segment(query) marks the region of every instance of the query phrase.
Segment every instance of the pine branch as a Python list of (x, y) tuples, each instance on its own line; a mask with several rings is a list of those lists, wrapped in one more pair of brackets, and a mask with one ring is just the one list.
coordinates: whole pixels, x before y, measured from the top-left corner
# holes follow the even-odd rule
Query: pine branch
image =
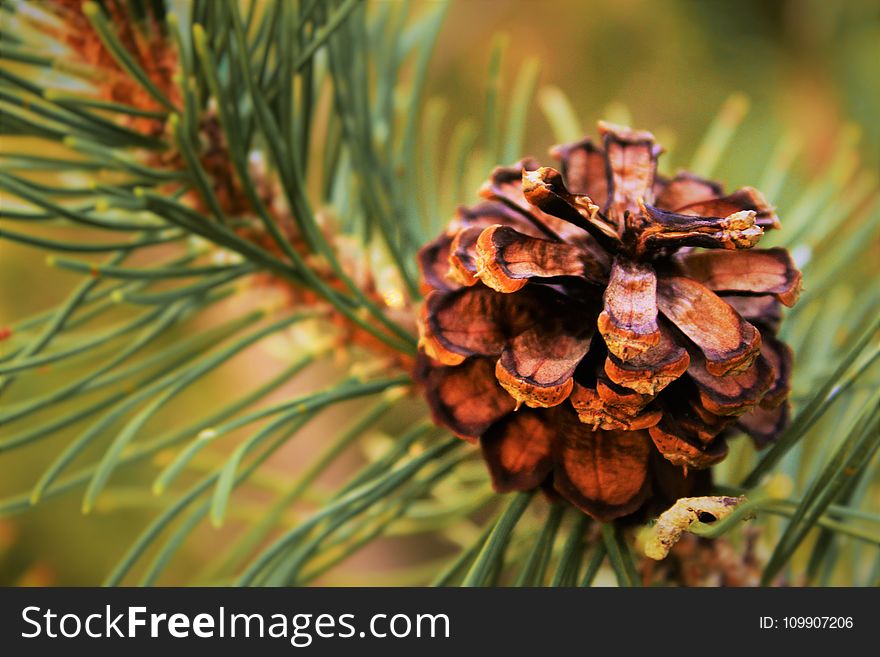
[[(461, 549), (410, 583), (589, 586), (601, 572), (628, 586), (648, 580), (633, 552), (633, 532), (607, 524), (597, 531), (554, 504), (545, 515), (529, 512), (530, 494), (514, 496), (484, 528), (474, 521), (494, 506), (485, 471), (455, 439), (439, 440), (409, 392), (419, 291), (415, 253), (494, 166), (521, 156), (538, 79), (537, 59), (523, 59), (513, 80), (506, 81), (507, 59), (516, 55), (499, 36), (482, 52), (486, 65), (483, 114), (452, 118), (451, 103), (430, 93), (429, 65), (447, 7), (435, 4), (418, 13), (399, 3), (329, 2), (223, 3), (194, 0), (188, 16), (168, 13), (163, 2), (109, 6), (86, 3), (80, 16), (58, 11), (51, 2), (30, 6), (27, 21), (5, 6), (11, 21), (0, 33), (0, 133), (34, 138), (40, 146), (4, 145), (0, 240), (50, 254), (45, 263), (78, 281), (61, 305), (0, 328), (0, 383), (4, 396), (0, 457), (59, 440), (30, 490), (0, 500), (0, 515), (41, 512), (42, 501), (77, 492), (86, 511), (139, 498), (138, 482), (147, 471), (159, 509), (105, 581), (152, 584), (169, 575), (194, 533), (223, 523), (235, 540), (195, 578), (205, 583), (302, 584), (321, 580), (369, 543), (387, 536), (425, 534), (452, 542)], [(845, 572), (842, 554), (878, 564), (878, 518), (871, 505), (877, 473), (878, 325), (871, 312), (880, 291), (864, 284), (880, 217), (876, 174), (858, 169), (857, 130), (845, 127), (827, 167), (808, 180), (800, 169), (798, 136), (785, 133), (772, 148), (759, 187), (778, 198), (786, 226), (763, 244), (785, 243), (801, 258), (807, 289), (783, 329), (797, 351), (794, 423), (755, 464), (745, 454), (716, 468), (716, 489), (749, 498), (727, 520), (692, 525), (690, 532), (741, 546), (745, 516), (757, 510), (763, 545), (771, 555), (763, 582), (877, 583), (876, 570)], [(159, 432), (152, 428), (175, 418), (175, 400), (236, 357), (248, 356), (295, 325), (308, 333), (309, 347), (287, 357), (281, 372), (255, 387), (187, 415), (186, 425)], [(266, 476), (265, 461), (298, 436), (312, 436), (311, 421), (352, 400), (372, 400), (372, 408), (325, 446), (309, 467), (281, 485)], [(723, 103), (691, 158), (702, 174), (730, 166), (725, 154), (760, 140), (739, 93)], [(559, 142), (581, 138), (584, 122), (560, 88), (543, 87), (537, 101)], [(346, 371), (328, 386), (290, 395), (284, 385), (333, 350)], [(364, 464), (332, 491), (321, 486), (322, 475), (345, 454), (357, 456)], [(266, 505), (255, 514), (242, 491), (259, 485)], [(767, 492), (781, 481), (792, 484), (784, 496)]]

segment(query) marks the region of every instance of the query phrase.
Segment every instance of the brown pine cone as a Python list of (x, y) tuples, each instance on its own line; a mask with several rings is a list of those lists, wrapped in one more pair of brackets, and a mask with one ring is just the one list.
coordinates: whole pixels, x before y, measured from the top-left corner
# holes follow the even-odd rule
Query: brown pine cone
[(419, 258), (426, 298), (420, 321), (420, 359), (417, 371), (435, 420), (466, 440), (479, 443), (498, 492), (546, 487), (601, 521), (631, 514), (650, 501), (690, 494), (695, 478), (688, 469), (706, 469), (726, 457), (725, 435), (735, 426), (750, 434), (759, 447), (773, 440), (786, 424), (792, 352), (776, 338), (781, 304), (792, 306), (800, 290), (801, 275), (784, 249), (753, 249), (765, 230), (779, 227), (778, 217), (759, 192), (745, 187), (725, 196), (720, 185), (683, 172), (669, 180), (655, 173), (660, 150), (650, 133), (601, 123), (602, 148), (587, 140), (553, 149), (562, 172), (526, 159), (514, 166), (497, 168), (481, 192), (487, 201), (460, 211), (448, 230), (420, 251)]

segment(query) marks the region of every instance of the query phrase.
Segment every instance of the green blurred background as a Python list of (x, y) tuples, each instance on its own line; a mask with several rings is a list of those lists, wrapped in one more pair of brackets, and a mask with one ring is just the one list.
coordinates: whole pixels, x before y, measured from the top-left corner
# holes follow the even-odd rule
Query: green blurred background
[[(612, 2), (565, 0), (458, 0), (451, 4), (429, 74), (427, 94), (445, 104), (448, 131), (460, 119), (478, 120), (485, 104), (485, 86), (492, 39), (502, 33), (508, 45), (501, 81), (509, 89), (523, 61), (532, 56), (540, 61), (539, 88), (556, 87), (567, 95), (590, 133), (599, 118), (631, 118), (635, 126), (653, 130), (672, 149), (660, 167), (667, 172), (685, 165), (712, 117), (731, 93), (742, 92), (751, 100), (743, 132), (753, 141), (743, 150), (734, 142), (718, 172), (730, 187), (755, 182), (780, 135), (791, 133), (803, 142), (797, 175), (809, 180), (826, 166), (849, 124), (859, 126), (862, 165), (875, 172), (880, 162), (880, 74), (880, 4), (874, 0), (829, 1), (825, 0), (616, 0)], [(144, 492), (87, 517), (80, 515), (77, 494), (49, 501), (30, 514), (0, 520), (0, 584), (86, 585), (99, 582), (162, 500), (149, 500), (149, 477), (133, 473), (130, 486)], [(45, 266), (43, 252), (0, 241), (0, 327), (63, 300), (79, 278)], [(66, 432), (28, 449), (0, 454), (0, 496), (5, 497), (27, 490), (52, 456), (74, 433)], [(201, 384), (185, 403), (198, 404), (222, 394), (230, 382), (258, 381), (281, 368), (283, 358), (268, 348), (259, 360), (236, 361)], [(525, 152), (543, 158), (555, 138), (536, 101), (531, 111)], [(197, 534), (173, 567), (181, 574), (211, 551), (219, 536), (209, 531)], [(360, 558), (387, 568), (406, 560), (409, 545), (387, 545)], [(299, 458), (294, 447), (275, 464), (277, 477)], [(15, 395), (39, 390), (39, 380), (31, 376)], [(330, 373), (317, 371), (310, 374), (310, 386)], [(319, 431), (331, 428), (332, 421), (324, 420)], [(474, 200), (468, 197), (449, 201), (463, 204)]]
[[(454, 111), (465, 114), (482, 102), (481, 85), (485, 77), (488, 43), (495, 32), (508, 34), (511, 53), (506, 79), (510, 81), (520, 57), (533, 55), (541, 59), (541, 83), (557, 85), (568, 95), (590, 131), (612, 103), (625, 104), (637, 125), (658, 131), (665, 126), (679, 136), (678, 150), (690, 153), (709, 118), (732, 92), (745, 92), (753, 105), (748, 121), (763, 128), (769, 146), (784, 128), (795, 130), (807, 143), (807, 165), (815, 170), (828, 155), (843, 123), (852, 121), (863, 127), (863, 152), (867, 166), (876, 168), (880, 162), (880, 85), (877, 80), (880, 57), (880, 4), (869, 0), (824, 1), (820, 0), (621, 0), (610, 2), (567, 0), (531, 1), (478, 0), (454, 2), (440, 37), (432, 81), (434, 92), (448, 97)], [(538, 156), (553, 139), (548, 127), (536, 114), (526, 141)]]

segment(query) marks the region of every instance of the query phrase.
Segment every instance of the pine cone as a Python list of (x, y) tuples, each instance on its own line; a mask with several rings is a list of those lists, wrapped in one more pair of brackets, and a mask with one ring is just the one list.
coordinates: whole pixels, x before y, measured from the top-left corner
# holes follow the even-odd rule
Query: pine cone
[(419, 259), (426, 296), (420, 323), (420, 356), (416, 377), (422, 383), (435, 420), (462, 438), (479, 443), (498, 492), (546, 487), (600, 521), (632, 514), (650, 501), (690, 494), (695, 483), (706, 479), (687, 472), (708, 468), (727, 456), (726, 438), (736, 427), (751, 435), (759, 448), (773, 440), (787, 423), (791, 351), (775, 337), (782, 305), (794, 304), (802, 278), (785, 249), (753, 249), (765, 230), (780, 227), (777, 215), (758, 191), (745, 187), (725, 196), (720, 185), (683, 172), (669, 180), (655, 173), (661, 150), (650, 133), (601, 123), (602, 148), (587, 140), (553, 149), (562, 172), (526, 159), (514, 166), (497, 168), (481, 192), (487, 201), (461, 210), (447, 231), (420, 251)]

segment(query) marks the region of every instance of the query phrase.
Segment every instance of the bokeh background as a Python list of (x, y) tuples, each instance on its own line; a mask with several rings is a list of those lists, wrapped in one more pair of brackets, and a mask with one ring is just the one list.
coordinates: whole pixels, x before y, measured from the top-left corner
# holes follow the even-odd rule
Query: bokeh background
[[(719, 169), (731, 187), (754, 182), (781, 135), (792, 134), (802, 143), (795, 174), (807, 180), (823, 171), (841, 139), (859, 139), (860, 165), (875, 176), (880, 158), (880, 6), (876, 0), (736, 0), (514, 0), (453, 0), (428, 75), (428, 95), (445, 108), (444, 126), (481, 115), (485, 102), (485, 82), (493, 39), (508, 40), (501, 81), (509, 87), (524, 61), (532, 56), (540, 62), (539, 97), (532, 108), (525, 138), (526, 152), (543, 158), (555, 136), (539, 105), (560, 89), (570, 100), (588, 132), (599, 118), (630, 118), (636, 126), (655, 131), (672, 148), (662, 167), (668, 172), (686, 164), (711, 118), (731, 94), (744, 93), (751, 103), (743, 131), (753, 143), (741, 150), (734, 141)], [(0, 520), (0, 585), (79, 585), (99, 583), (160, 501), (150, 496), (147, 476), (132, 475), (130, 496), (121, 495), (102, 512), (82, 517), (77, 494), (49, 501), (33, 513)], [(43, 253), (0, 240), (0, 327), (63, 300), (79, 279), (46, 266)], [(260, 380), (280, 369), (285, 346), (275, 344), (257, 358), (234, 362), (190, 392), (183, 407), (209, 402), (230, 385)], [(58, 446), (71, 438), (69, 432), (24, 450), (0, 454), (0, 498), (27, 490)], [(365, 562), (380, 570), (408, 562), (414, 543), (388, 541), (360, 556), (338, 580), (354, 585)], [(203, 531), (189, 543), (173, 569), (181, 573), (199, 564), (223, 536)], [(298, 463), (303, 448), (293, 446), (278, 456), (269, 475), (281, 478)], [(308, 372), (308, 388), (333, 373), (318, 370)], [(39, 390), (39, 380), (31, 378), (20, 392)], [(324, 418), (315, 432), (329, 431), (335, 421)], [(446, 200), (454, 204), (472, 201), (467, 197)]]

